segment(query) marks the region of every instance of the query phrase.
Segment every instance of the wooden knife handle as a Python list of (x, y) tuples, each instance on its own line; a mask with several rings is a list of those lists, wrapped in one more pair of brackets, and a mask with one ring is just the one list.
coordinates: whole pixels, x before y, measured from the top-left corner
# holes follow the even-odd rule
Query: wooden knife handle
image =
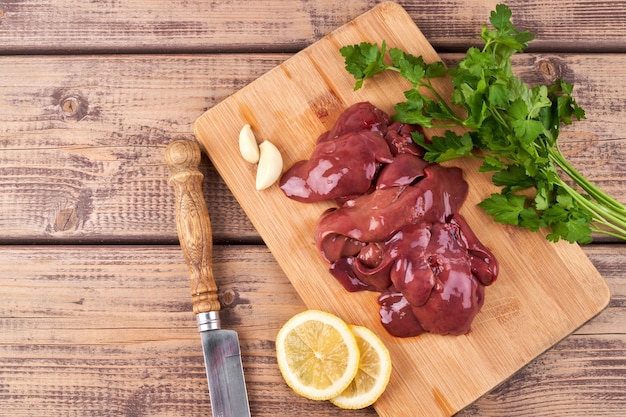
[(169, 144), (165, 152), (165, 158), (171, 172), (169, 183), (174, 189), (176, 197), (176, 223), (180, 245), (190, 273), (191, 294), (193, 301), (193, 310), (195, 314), (221, 310), (217, 290), (212, 268), (212, 238), (209, 214), (202, 192), (202, 185), (203, 175), (198, 169), (201, 157), (201, 153), (197, 144), (190, 140), (177, 140)]

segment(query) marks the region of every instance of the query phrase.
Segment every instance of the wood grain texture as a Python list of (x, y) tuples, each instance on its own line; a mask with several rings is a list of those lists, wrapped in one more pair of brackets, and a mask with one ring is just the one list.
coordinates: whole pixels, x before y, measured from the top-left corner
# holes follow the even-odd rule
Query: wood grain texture
[[(80, 251), (73, 247), (0, 247), (1, 286), (4, 295), (0, 300), (0, 324), (3, 336), (0, 342), (0, 401), (3, 405), (2, 415), (22, 416), (67, 415), (130, 416), (207, 416), (210, 410), (201, 346), (188, 291), (188, 271), (178, 246), (95, 247)], [(279, 416), (308, 415), (332, 415), (337, 408), (296, 397), (284, 383), (276, 365), (273, 340), (278, 329), (289, 317), (304, 308), (289, 282), (266, 249), (260, 246), (222, 247), (214, 251), (214, 268), (223, 307), (221, 317), (224, 327), (236, 329), (239, 334), (253, 415)], [(371, 410), (354, 415), (373, 415)]]
[[(626, 262), (622, 257), (626, 252), (624, 247), (591, 245), (584, 248), (585, 252), (606, 279), (612, 294), (612, 299), (607, 309), (498, 387), (475, 403), (459, 413), (457, 417), (542, 416), (622, 416), (626, 407), (626, 338), (626, 321), (620, 317), (626, 310)], [(546, 391), (559, 392), (557, 396), (545, 396)]]
[[(163, 158), (164, 147), (175, 138), (193, 138), (193, 122), (204, 112), (291, 56), (271, 54), (263, 55), (227, 54), (223, 55), (160, 55), (0, 57), (0, 190), (0, 239), (4, 242), (63, 242), (67, 243), (132, 242), (170, 243), (176, 241), (173, 194), (167, 182), (169, 173)], [(587, 112), (587, 119), (567, 128), (560, 140), (569, 160), (586, 175), (621, 202), (626, 202), (626, 166), (622, 163), (626, 158), (626, 91), (621, 86), (626, 85), (626, 56), (617, 54), (527, 54), (515, 58), (514, 68), (527, 82), (546, 82), (560, 75), (576, 85), (574, 94)], [(200, 169), (205, 175), (203, 194), (217, 197), (206, 201), (215, 223), (215, 238), (219, 241), (244, 242), (259, 241), (259, 236), (207, 158), (203, 158)], [(445, 54), (441, 56), (447, 64), (459, 60), (459, 55)], [(612, 71), (598, 71), (599, 65)]]
[(212, 266), (212, 254), (213, 242), (211, 222), (202, 189), (203, 175), (198, 169), (201, 158), (201, 151), (196, 142), (191, 140), (182, 139), (171, 142), (167, 147), (165, 153), (165, 159), (171, 172), (169, 182), (175, 192), (175, 213), (177, 229), (181, 250), (188, 266), (190, 277), (190, 292), (193, 302), (193, 310), (195, 314), (219, 311), (221, 307), (218, 298), (217, 287)]
[[(0, 246), (0, 287), (4, 293), (0, 300), (0, 402), (4, 406), (1, 414), (15, 416), (207, 416), (210, 411), (200, 340), (196, 328), (187, 287), (188, 276), (185, 262), (178, 246), (99, 246), (80, 248), (73, 246)], [(626, 249), (592, 244), (584, 250), (611, 286), (613, 300), (606, 310), (458, 415), (462, 417), (485, 416), (579, 416), (618, 417), (625, 406), (626, 373)], [(292, 393), (282, 380), (275, 362), (274, 336), (282, 324), (305, 306), (268, 250), (262, 246), (216, 246), (214, 253), (214, 268), (224, 308), (221, 313), (224, 326), (237, 330), (242, 344), (243, 359), (253, 416), (290, 417), (295, 415), (334, 416), (376, 416), (372, 408), (359, 411), (342, 411), (328, 404), (305, 400)]]
[[(303, 48), (379, 3), (375, 0), (355, 0), (340, 2), (333, 0), (223, 0), (207, 2), (202, 0), (178, 0), (167, 2), (151, 0), (132, 0), (87, 2), (74, 0), (6, 1), (0, 4), (0, 33), (3, 41), (0, 45), (0, 53), (42, 53), (93, 52), (108, 53), (256, 51), (260, 50), (295, 51)], [(626, 41), (623, 35), (623, 23), (626, 18), (626, 4), (618, 0), (587, 1), (583, 0), (557, 0), (548, 2), (519, 0), (511, 0), (506, 2), (514, 11), (518, 25), (523, 28), (531, 28), (539, 36), (532, 48), (538, 50), (565, 51), (626, 51)], [(487, 19), (498, 0), (450, 0), (420, 1), (400, 0), (399, 4), (404, 6), (435, 47), (440, 50), (465, 49), (476, 42), (478, 29)]]
[[(193, 139), (192, 122), (205, 110), (280, 62), (281, 56), (255, 56), (251, 65), (245, 55), (219, 57), (168, 56), (44, 57), (0, 57), (3, 70), (0, 74), (0, 177), (3, 241), (66, 241), (90, 242), (123, 240), (127, 242), (133, 241), (176, 242), (173, 193), (167, 182), (169, 173), (164, 161), (164, 150), (168, 143), (177, 138)], [(207, 195), (221, 195), (225, 198), (209, 205), (217, 223), (225, 226), (216, 231), (217, 238), (223, 240), (226, 232), (233, 240), (247, 241), (258, 236), (215, 173), (211, 172), (205, 158), (201, 168), (207, 179), (203, 184)]]
[[(191, 310), (186, 267), (179, 246), (161, 246), (175, 243), (174, 198), (163, 156), (164, 147), (175, 138), (192, 138), (192, 123), (200, 114), (315, 41), (380, 2), (375, 0), (339, 2), (332, 0), (176, 0), (172, 1), (134, 0), (4, 0), (0, 2), (0, 242), (14, 245), (0, 247), (0, 414), (14, 416), (207, 416), (210, 412), (200, 342)], [(561, 137), (571, 161), (622, 202), (626, 202), (625, 172), (626, 68), (626, 6), (622, 0), (510, 1), (517, 24), (538, 34), (531, 46), (532, 54), (516, 57), (515, 68), (528, 82), (561, 75), (576, 83), (576, 95), (591, 116)], [(224, 246), (229, 243), (262, 243), (258, 234), (206, 157), (202, 158), (203, 186), (218, 242), (214, 255), (225, 324), (238, 330), (243, 339), (244, 363), (255, 416), (376, 416), (373, 408), (351, 413), (294, 396), (279, 377), (273, 351), (273, 336), (282, 323), (305, 306), (265, 246)], [(457, 415), (462, 416), (527, 416), (623, 417), (626, 406), (626, 254), (623, 245), (593, 245), (583, 248), (609, 284), (613, 298), (604, 312)], [(439, 52), (461, 52), (475, 42), (477, 30), (496, 0), (402, 0), (402, 4)], [(446, 62), (455, 62), (459, 54), (441, 54)]]
[[(388, 113), (409, 87), (392, 75), (384, 74), (357, 92), (353, 91), (354, 79), (343, 70), (343, 59), (335, 53), (340, 45), (387, 39), (388, 44), (423, 56), (426, 62), (438, 61), (438, 56), (402, 8), (387, 2), (357, 18), (294, 56), (202, 115), (194, 125), (197, 138), (308, 307), (333, 312), (347, 321), (368, 327), (378, 334), (390, 350), (394, 366), (405, 371), (392, 374), (389, 386), (374, 406), (381, 416), (409, 415), (448, 416), (463, 408), (603, 309), (609, 301), (609, 293), (602, 278), (576, 245), (548, 243), (542, 235), (496, 225), (475, 205), (494, 191), (488, 177), (477, 171), (481, 161), (458, 161), (470, 186), (467, 200), (461, 212), (483, 243), (493, 251), (500, 265), (499, 281), (486, 291), (486, 301), (469, 334), (459, 338), (444, 338), (432, 335), (402, 339), (391, 337), (381, 326), (375, 294), (365, 292), (348, 294), (328, 271), (328, 264), (320, 257), (314, 241), (314, 228), (319, 217), (332, 203), (304, 204), (287, 199), (277, 185), (260, 192), (254, 190), (254, 167), (240, 157), (237, 138), (242, 125), (250, 124), (260, 140), (270, 139), (280, 150), (286, 167), (310, 156), (318, 136), (330, 128), (340, 113), (352, 103), (368, 100)], [(452, 87), (449, 80), (437, 79), (432, 82), (442, 96), (450, 96)]]

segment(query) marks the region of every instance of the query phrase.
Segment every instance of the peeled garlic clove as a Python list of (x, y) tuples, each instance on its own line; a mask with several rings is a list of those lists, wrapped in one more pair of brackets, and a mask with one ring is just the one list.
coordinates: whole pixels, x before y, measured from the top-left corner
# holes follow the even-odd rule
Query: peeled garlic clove
[(239, 146), (240, 152), (243, 158), (247, 161), (254, 164), (258, 162), (260, 157), (260, 153), (259, 146), (257, 143), (256, 138), (249, 124), (245, 124), (241, 130), (239, 134)]
[(282, 172), (283, 162), (281, 154), (277, 147), (272, 143), (266, 140), (259, 145), (260, 154), (256, 176), (256, 190), (262, 190), (269, 187), (277, 181)]

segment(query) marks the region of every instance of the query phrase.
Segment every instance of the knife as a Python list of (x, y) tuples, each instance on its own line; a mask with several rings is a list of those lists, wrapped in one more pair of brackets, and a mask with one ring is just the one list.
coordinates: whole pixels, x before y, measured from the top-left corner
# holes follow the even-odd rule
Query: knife
[(210, 219), (201, 188), (203, 175), (198, 169), (201, 157), (201, 153), (197, 144), (190, 140), (176, 140), (169, 144), (165, 152), (165, 158), (171, 172), (169, 183), (174, 189), (176, 197), (176, 224), (181, 248), (189, 270), (194, 311), (202, 341), (205, 365), (209, 388), (211, 407), (213, 417), (250, 417), (250, 413), (237, 333), (232, 330), (221, 329), (219, 314), (221, 308), (212, 268), (212, 240)]

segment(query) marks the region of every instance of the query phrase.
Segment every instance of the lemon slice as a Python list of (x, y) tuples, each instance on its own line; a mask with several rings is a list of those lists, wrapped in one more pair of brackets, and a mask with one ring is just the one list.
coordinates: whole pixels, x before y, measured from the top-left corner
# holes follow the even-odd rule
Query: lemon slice
[(359, 409), (367, 407), (373, 404), (385, 390), (390, 378), (392, 367), (390, 355), (388, 350), (381, 340), (372, 331), (367, 328), (359, 326), (350, 326), (351, 329), (357, 340), (360, 352), (360, 359), (359, 370), (352, 383), (339, 395), (329, 401), (340, 408), (349, 409)]
[(360, 354), (356, 339), (349, 327), (343, 320), (329, 313), (317, 310), (308, 310), (294, 316), (279, 330), (276, 340), (277, 359), (279, 368), (287, 384), (298, 394), (304, 397), (315, 400), (328, 400), (342, 393), (350, 384), (359, 369), (359, 362)]

